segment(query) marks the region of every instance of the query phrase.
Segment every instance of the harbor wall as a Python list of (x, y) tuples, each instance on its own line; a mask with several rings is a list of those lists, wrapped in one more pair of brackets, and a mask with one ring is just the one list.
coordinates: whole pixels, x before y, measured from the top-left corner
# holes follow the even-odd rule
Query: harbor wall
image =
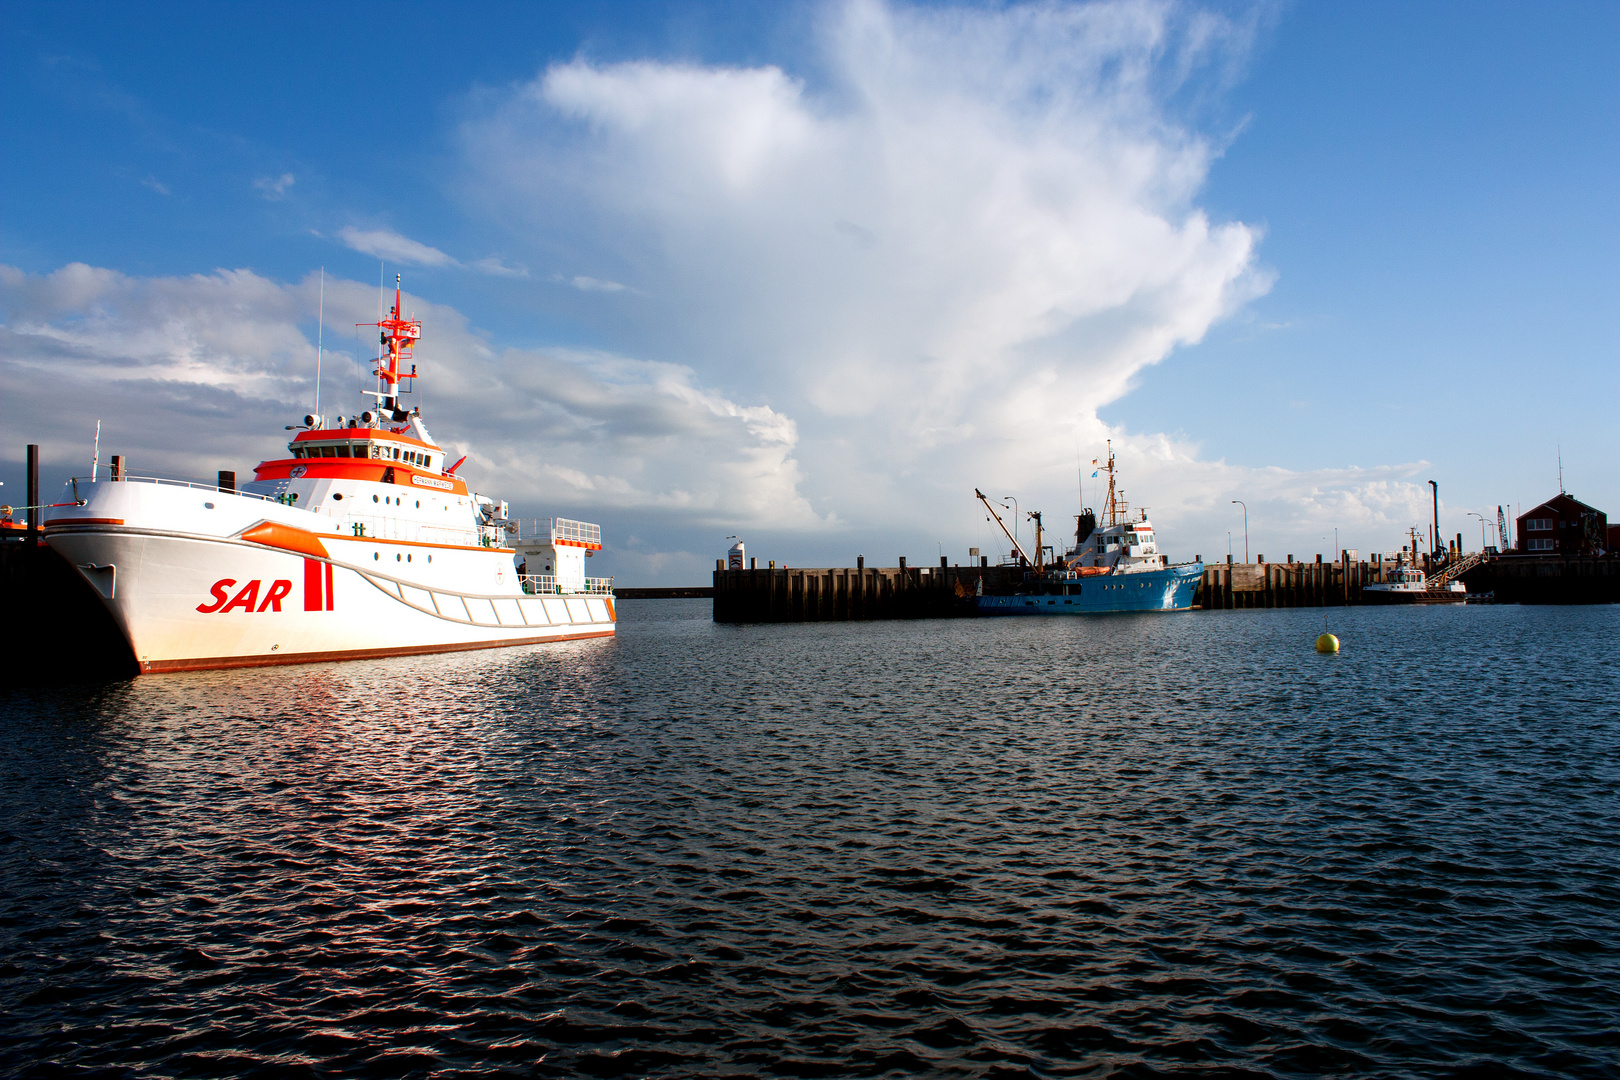
[(902, 567), (717, 569), (714, 573), (714, 621), (728, 623), (805, 622), (955, 617), (974, 614), (970, 600), (980, 579), (987, 590), (1010, 585), (1002, 568), (942, 567)]
[(1271, 562), (1206, 564), (1204, 575), (1194, 599), (1195, 606), (1208, 610), (1219, 609), (1276, 608), (1342, 606), (1362, 603), (1362, 586), (1381, 581), (1393, 564), (1342, 559), (1338, 562)]
[[(971, 599), (981, 584), (986, 593), (1012, 592), (1024, 579), (1023, 569), (941, 565), (920, 567), (792, 568), (716, 569), (713, 582), (714, 621), (726, 623), (802, 622), (961, 617), (977, 615)], [(1195, 608), (1314, 607), (1359, 603), (1361, 585), (1381, 579), (1379, 564), (1346, 562), (1342, 563), (1208, 564), (1194, 600)]]
[(1620, 559), (1613, 555), (1601, 557), (1577, 556), (1510, 555), (1489, 560), (1463, 574), (1463, 579), (1470, 593), (1492, 593), (1496, 603), (1543, 604), (1589, 604), (1620, 603)]
[[(959, 617), (976, 615), (971, 600), (981, 580), (985, 592), (1011, 592), (1022, 580), (1023, 572), (1014, 568), (945, 566), (901, 567), (716, 569), (713, 580), (714, 620), (725, 623), (803, 622)], [(1397, 567), (1392, 561), (1353, 561), (1346, 556), (1339, 561), (1228, 563), (1207, 563), (1192, 605), (1205, 610), (1346, 606), (1362, 604), (1364, 586), (1386, 580)], [(1470, 595), (1493, 593), (1498, 603), (1620, 603), (1620, 559), (1506, 557), (1488, 561), (1462, 577)]]

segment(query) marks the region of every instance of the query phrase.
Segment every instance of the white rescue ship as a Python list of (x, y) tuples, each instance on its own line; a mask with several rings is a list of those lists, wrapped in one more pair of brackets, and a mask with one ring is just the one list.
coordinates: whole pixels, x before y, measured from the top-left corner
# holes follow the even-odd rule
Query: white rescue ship
[(420, 321), (404, 317), (397, 282), (394, 308), (379, 326), (386, 351), (379, 359), (373, 407), (353, 418), (308, 416), (283, 458), (262, 462), (241, 490), (113, 474), (97, 482), (75, 481), (75, 504), (55, 510), (44, 522), (46, 541), (91, 581), (122, 630), (143, 673), (278, 664), (501, 647), (614, 635), (616, 618), (611, 580), (585, 577), (585, 558), (601, 548), (600, 529), (588, 523), (553, 518), (543, 534), (521, 540), (505, 504), (472, 491), (432, 437), (419, 412), (400, 407), (401, 384), (416, 374), (403, 368), (420, 336)]

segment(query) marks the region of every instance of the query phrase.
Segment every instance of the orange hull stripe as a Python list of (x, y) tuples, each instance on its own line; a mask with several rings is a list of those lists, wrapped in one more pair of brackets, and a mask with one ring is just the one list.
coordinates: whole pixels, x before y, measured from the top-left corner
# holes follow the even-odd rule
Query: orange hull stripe
[(80, 517), (82, 518), (60, 518), (45, 522), (44, 527), (47, 531), (56, 527), (66, 527), (78, 525), (114, 525), (121, 526), (125, 524), (125, 519), (113, 518)]
[(615, 636), (615, 630), (600, 630), (552, 637), (496, 640), (481, 642), (275, 655), (263, 655), (243, 657), (219, 657), (139, 662), (142, 674), (313, 663), (390, 657), (525, 646), (537, 644)]
[(329, 558), (328, 552), (317, 535), (309, 531), (277, 523), (265, 522), (242, 533), (240, 538), (262, 545), (321, 559)]

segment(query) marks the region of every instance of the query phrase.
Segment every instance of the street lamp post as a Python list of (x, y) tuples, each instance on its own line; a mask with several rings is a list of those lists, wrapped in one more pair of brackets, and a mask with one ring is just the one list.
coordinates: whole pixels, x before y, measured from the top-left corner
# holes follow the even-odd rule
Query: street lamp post
[(1483, 552), (1486, 545), (1485, 516), (1475, 512), (1467, 512), (1469, 516), (1474, 516), (1480, 520), (1482, 532), (1482, 546), (1481, 551)]
[(1431, 534), (1431, 547), (1433, 555), (1437, 557), (1440, 555), (1438, 526), (1438, 487), (1436, 481), (1430, 479), (1433, 501), (1433, 530)]
[(1245, 547), (1245, 564), (1249, 563), (1249, 547), (1247, 525), (1247, 512), (1246, 503), (1242, 500), (1232, 500), (1233, 503), (1242, 506), (1243, 512)]

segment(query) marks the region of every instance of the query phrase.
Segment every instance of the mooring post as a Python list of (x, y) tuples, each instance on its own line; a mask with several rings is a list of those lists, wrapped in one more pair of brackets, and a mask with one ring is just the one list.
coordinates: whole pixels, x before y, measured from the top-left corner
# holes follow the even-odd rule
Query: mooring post
[(26, 491), (28, 522), (27, 539), (30, 544), (37, 543), (40, 536), (41, 502), (39, 476), (39, 444), (28, 444), (26, 450)]

